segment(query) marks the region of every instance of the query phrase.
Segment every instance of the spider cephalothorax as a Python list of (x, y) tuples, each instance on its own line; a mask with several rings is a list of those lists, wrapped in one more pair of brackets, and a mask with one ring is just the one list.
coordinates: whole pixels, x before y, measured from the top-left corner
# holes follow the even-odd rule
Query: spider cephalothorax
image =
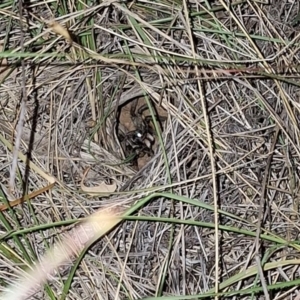
[(153, 146), (155, 140), (153, 134), (148, 131), (137, 129), (138, 130), (130, 131), (125, 134), (125, 151), (140, 157), (144, 156), (145, 154), (149, 155), (149, 156), (153, 154), (152, 146)]
[(134, 130), (127, 131), (124, 127), (123, 131), (119, 126), (119, 133), (118, 135), (124, 151), (126, 157), (133, 157), (137, 158), (146, 155), (150, 156), (153, 155), (153, 150), (152, 148), (155, 142), (154, 132), (150, 123), (153, 117), (149, 116), (144, 116), (143, 112), (148, 109), (148, 105), (142, 105), (136, 110), (137, 103), (136, 101), (131, 104), (130, 110), (130, 117)]

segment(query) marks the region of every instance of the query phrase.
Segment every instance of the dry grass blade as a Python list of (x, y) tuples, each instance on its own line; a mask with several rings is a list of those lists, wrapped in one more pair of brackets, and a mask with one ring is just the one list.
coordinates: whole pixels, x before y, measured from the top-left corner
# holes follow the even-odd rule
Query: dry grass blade
[(64, 237), (63, 241), (54, 246), (54, 248), (48, 251), (45, 257), (41, 259), (41, 261), (27, 273), (16, 283), (8, 288), (7, 292), (0, 297), (4, 300), (19, 300), (26, 299), (37, 292), (55, 270), (55, 269), (81, 252), (84, 247), (96, 239), (102, 236), (112, 229), (115, 225), (122, 220), (116, 215), (121, 213), (119, 211), (102, 210), (95, 213), (71, 231), (70, 234)]
[(58, 35), (60, 35), (64, 37), (71, 45), (73, 41), (69, 32), (67, 29), (57, 22), (53, 21), (50, 21), (49, 23), (48, 21), (48, 25), (51, 29), (54, 32)]

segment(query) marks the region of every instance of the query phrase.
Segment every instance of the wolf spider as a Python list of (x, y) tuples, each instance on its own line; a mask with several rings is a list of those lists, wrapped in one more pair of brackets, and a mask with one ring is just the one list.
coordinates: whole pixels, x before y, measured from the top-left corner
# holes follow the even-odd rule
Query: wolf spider
[[(142, 157), (147, 154), (149, 156), (153, 155), (154, 153), (152, 148), (155, 142), (155, 139), (153, 129), (150, 125), (152, 118), (150, 115), (144, 116), (143, 112), (148, 109), (147, 104), (143, 105), (137, 109), (137, 101), (135, 101), (131, 104), (130, 111), (130, 117), (135, 129), (127, 132), (123, 132), (119, 126), (119, 138), (126, 156), (133, 156), (133, 159), (137, 158)], [(163, 121), (164, 119), (163, 117), (156, 115), (156, 117), (159, 121)]]

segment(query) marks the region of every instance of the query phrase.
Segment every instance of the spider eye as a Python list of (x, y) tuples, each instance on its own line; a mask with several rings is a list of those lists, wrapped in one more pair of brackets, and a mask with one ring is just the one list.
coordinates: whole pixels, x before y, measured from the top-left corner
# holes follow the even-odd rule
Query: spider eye
[(138, 131), (136, 133), (137, 138), (142, 138), (142, 134)]

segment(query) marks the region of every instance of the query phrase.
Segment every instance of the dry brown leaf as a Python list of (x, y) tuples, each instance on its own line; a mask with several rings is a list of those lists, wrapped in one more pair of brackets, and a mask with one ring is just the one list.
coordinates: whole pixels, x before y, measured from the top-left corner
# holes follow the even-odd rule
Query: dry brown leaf
[(94, 195), (97, 193), (108, 193), (108, 194), (112, 193), (117, 190), (116, 189), (117, 187), (115, 181), (113, 184), (109, 185), (104, 182), (100, 183), (100, 185), (96, 186), (89, 187), (84, 185), (84, 180), (86, 177), (89, 170), (90, 169), (87, 169), (81, 181), (80, 185), (82, 190), (90, 195)]
[(95, 195), (95, 193), (111, 193), (115, 191), (116, 191), (116, 183), (111, 184), (113, 185), (108, 185), (104, 183), (106, 182), (101, 182), (100, 185), (93, 187), (88, 187), (84, 185), (81, 182), (81, 189), (85, 192), (91, 195)]

